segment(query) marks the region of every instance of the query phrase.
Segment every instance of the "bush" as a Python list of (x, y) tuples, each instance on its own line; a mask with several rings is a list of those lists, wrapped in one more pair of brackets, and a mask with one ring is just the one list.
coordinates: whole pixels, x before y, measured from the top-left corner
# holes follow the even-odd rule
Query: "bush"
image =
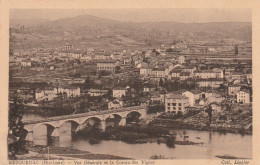
[(130, 143), (135, 143), (136, 141), (139, 137), (137, 133), (124, 132), (120, 134), (122, 135), (120, 136), (122, 141)]
[(149, 107), (149, 108), (147, 112), (148, 113), (153, 113), (162, 112), (166, 109), (163, 108), (165, 107), (161, 105), (157, 105)]
[(101, 139), (109, 140), (112, 135), (110, 132), (101, 132), (99, 136)]
[(176, 137), (175, 136), (171, 136), (167, 138), (166, 143), (167, 147), (173, 148), (174, 146), (175, 148), (175, 141)]

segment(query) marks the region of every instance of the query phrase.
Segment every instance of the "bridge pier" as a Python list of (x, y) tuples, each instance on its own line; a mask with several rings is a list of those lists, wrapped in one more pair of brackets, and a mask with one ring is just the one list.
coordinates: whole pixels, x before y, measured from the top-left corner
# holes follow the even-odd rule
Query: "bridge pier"
[(127, 125), (126, 124), (126, 117), (125, 117), (121, 119), (118, 125), (123, 126)]
[(31, 131), (29, 132), (28, 132), (26, 137), (25, 140), (28, 141), (33, 141), (33, 132)]
[(51, 135), (53, 137), (59, 137), (59, 128), (58, 127), (54, 128), (54, 129)]
[(103, 120), (101, 122), (101, 129), (104, 130), (106, 129), (106, 122), (107, 121)]

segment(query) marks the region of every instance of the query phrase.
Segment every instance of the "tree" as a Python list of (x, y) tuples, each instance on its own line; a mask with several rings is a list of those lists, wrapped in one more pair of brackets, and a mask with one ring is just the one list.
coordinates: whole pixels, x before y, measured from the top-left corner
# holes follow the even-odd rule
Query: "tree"
[(99, 73), (99, 74), (102, 78), (102, 76), (107, 76), (111, 74), (109, 71), (104, 70), (100, 70)]
[(172, 148), (175, 147), (175, 141), (176, 137), (174, 136), (170, 136), (172, 137), (168, 137), (166, 141), (167, 148), (168, 147)]
[(162, 105), (157, 105), (149, 107), (147, 113), (152, 113), (163, 112), (164, 110), (164, 106)]
[(129, 86), (134, 89), (137, 93), (140, 93), (142, 90), (144, 85), (143, 84), (142, 80), (141, 80), (137, 77), (133, 78), (132, 78), (129, 83)]
[(115, 71), (116, 73), (120, 73), (120, 66), (116, 66), (115, 69)]
[(209, 124), (211, 124), (212, 120), (212, 107), (213, 106), (209, 105), (207, 111), (209, 118)]
[(9, 159), (16, 159), (16, 155), (20, 152), (28, 152), (26, 148), (25, 147), (24, 141), (26, 136), (26, 130), (24, 130), (24, 125), (22, 121), (23, 111), (23, 106), (22, 104), (18, 104), (17, 101), (16, 96), (14, 99), (14, 105), (10, 106), (8, 120), (8, 130), (9, 128), (8, 135), (8, 155)]
[(91, 80), (89, 76), (88, 76), (85, 81), (84, 87), (85, 89), (89, 89), (93, 86), (94, 82)]
[(162, 78), (160, 78), (159, 85), (159, 86), (163, 87), (163, 82)]

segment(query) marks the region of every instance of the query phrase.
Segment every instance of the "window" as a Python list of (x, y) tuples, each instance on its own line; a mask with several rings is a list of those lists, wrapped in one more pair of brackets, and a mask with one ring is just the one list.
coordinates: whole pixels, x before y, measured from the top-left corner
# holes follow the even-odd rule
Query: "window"
[(178, 106), (181, 106), (183, 104), (179, 103)]
[(170, 103), (168, 103), (168, 106), (170, 106)]
[(180, 112), (182, 110), (180, 106), (179, 109)]
[(172, 103), (172, 106), (176, 106), (176, 103)]
[(173, 107), (173, 110), (176, 110), (176, 107)]

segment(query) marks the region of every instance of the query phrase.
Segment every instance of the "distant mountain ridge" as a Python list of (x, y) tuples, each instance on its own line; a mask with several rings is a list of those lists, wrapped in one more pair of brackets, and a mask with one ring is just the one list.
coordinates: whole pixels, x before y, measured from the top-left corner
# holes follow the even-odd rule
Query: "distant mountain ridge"
[[(39, 31), (37, 32), (44, 32), (44, 35), (49, 35), (50, 32), (53, 36), (56, 33), (60, 33), (62, 36), (61, 32), (69, 31), (79, 36), (89, 35), (102, 33), (107, 35), (111, 34), (112, 35), (123, 34), (132, 35), (132, 39), (134, 37), (144, 36), (143, 40), (148, 35), (153, 35), (152, 33), (156, 32), (160, 35), (161, 31), (163, 33), (177, 34), (182, 33), (197, 33), (201, 35), (209, 36), (214, 34), (215, 36), (235, 38), (245, 40), (251, 40), (252, 36), (252, 26), (251, 22), (219, 22), (197, 23), (188, 23), (170, 22), (166, 21), (162, 22), (124, 22), (106, 18), (102, 18), (87, 14), (83, 15), (55, 20), (40, 20), (32, 22), (33, 26), (38, 27)], [(12, 24), (15, 24), (15, 20), (11, 20)]]

